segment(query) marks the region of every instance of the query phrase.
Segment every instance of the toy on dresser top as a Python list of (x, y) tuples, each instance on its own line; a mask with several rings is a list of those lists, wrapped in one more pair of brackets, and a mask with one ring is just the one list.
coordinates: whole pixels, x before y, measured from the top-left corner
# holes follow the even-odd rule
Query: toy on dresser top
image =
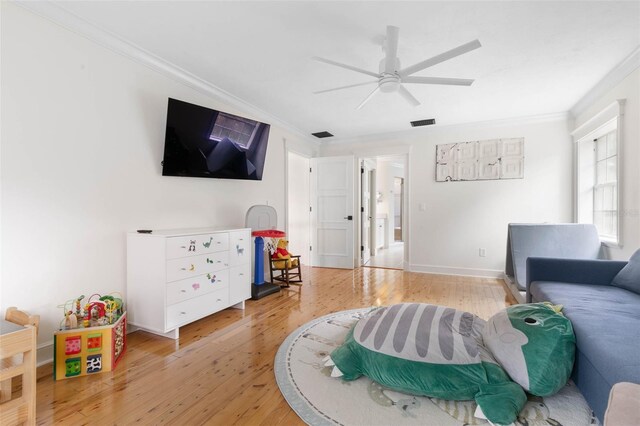
[[(124, 314), (124, 305), (122, 297), (119, 293), (116, 292), (103, 296), (99, 294), (93, 294), (87, 299), (87, 303), (83, 306), (82, 302), (85, 298), (84, 294), (78, 297), (67, 301), (64, 304), (57, 306), (64, 309), (64, 318), (60, 324), (59, 330), (67, 330), (79, 328), (87, 328), (114, 324)], [(115, 293), (118, 297), (114, 296)]]

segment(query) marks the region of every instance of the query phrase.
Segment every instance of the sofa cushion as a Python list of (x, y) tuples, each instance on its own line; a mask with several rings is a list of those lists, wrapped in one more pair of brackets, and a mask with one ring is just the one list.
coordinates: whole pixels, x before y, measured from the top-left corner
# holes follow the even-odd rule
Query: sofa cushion
[(531, 284), (530, 289), (534, 301), (548, 301), (564, 305), (563, 313), (571, 320), (576, 337), (577, 350), (581, 352), (611, 385), (620, 381), (640, 382), (640, 326), (640, 294), (633, 293), (621, 288), (610, 286), (573, 284), (537, 281)]
[(637, 294), (640, 294), (640, 250), (637, 250), (631, 257), (626, 266), (612, 279), (611, 285), (631, 291)]

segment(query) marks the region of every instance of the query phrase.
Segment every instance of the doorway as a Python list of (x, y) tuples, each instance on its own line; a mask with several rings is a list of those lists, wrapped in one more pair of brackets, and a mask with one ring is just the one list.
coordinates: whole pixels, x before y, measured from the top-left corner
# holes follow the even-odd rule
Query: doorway
[(405, 186), (407, 155), (399, 156), (384, 156), (365, 158), (361, 160), (361, 182), (360, 186), (361, 212), (360, 240), (361, 244), (361, 265), (367, 267), (398, 269), (404, 269), (405, 251), (405, 238), (407, 230)]
[(287, 201), (285, 229), (289, 240), (289, 252), (301, 255), (301, 262), (305, 264), (310, 264), (310, 234), (311, 224), (309, 208), (310, 202), (310, 178), (309, 174), (310, 162), (310, 158), (292, 151), (286, 152), (287, 168), (287, 191)]

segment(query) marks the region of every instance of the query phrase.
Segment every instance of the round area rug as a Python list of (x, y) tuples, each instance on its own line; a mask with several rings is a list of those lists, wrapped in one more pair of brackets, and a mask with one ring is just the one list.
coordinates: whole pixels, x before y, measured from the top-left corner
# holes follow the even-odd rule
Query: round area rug
[[(485, 424), (489, 422), (473, 417), (476, 407), (475, 401), (452, 401), (408, 395), (393, 391), (364, 377), (348, 382), (330, 376), (332, 367), (325, 367), (323, 359), (344, 342), (347, 331), (371, 309), (357, 309), (327, 315), (307, 323), (288, 336), (277, 352), (274, 368), (277, 383), (287, 402), (303, 421), (311, 425), (421, 425), (456, 426)], [(572, 382), (551, 398), (530, 397), (516, 424), (534, 426), (560, 425), (565, 426), (583, 426), (598, 423), (584, 399)]]

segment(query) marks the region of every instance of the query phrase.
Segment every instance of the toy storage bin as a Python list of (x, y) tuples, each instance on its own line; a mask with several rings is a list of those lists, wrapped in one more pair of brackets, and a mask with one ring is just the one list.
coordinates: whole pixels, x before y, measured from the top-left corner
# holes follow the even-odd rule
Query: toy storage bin
[(101, 326), (61, 330), (54, 333), (54, 380), (64, 379), (111, 371), (114, 369), (126, 351), (126, 312), (124, 312), (114, 324)]

